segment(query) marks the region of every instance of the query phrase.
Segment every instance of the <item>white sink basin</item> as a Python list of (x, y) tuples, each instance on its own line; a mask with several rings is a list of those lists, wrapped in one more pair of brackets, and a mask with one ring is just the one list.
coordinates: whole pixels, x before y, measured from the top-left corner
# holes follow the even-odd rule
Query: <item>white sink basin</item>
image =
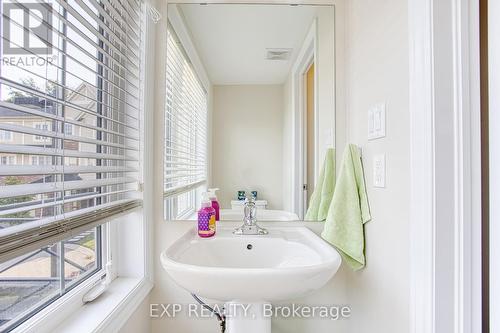
[(268, 302), (284, 300), (301, 296), (322, 287), (337, 271), (341, 262), (341, 258), (337, 251), (305, 227), (268, 227), (269, 234), (264, 236), (232, 235), (232, 228), (219, 228), (215, 237), (207, 239), (200, 239), (194, 229), (189, 231), (161, 254), (161, 261), (164, 268), (177, 284), (192, 293), (205, 297), (222, 301)]

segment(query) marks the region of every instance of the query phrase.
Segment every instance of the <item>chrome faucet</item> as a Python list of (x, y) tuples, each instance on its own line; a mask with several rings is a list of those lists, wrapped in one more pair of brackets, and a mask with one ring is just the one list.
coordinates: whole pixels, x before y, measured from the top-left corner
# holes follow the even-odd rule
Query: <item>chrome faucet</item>
[(245, 200), (243, 225), (241, 227), (237, 228), (233, 231), (233, 234), (240, 235), (264, 235), (269, 234), (267, 230), (258, 226), (256, 222), (257, 222), (256, 216), (257, 208), (255, 202), (255, 198), (249, 197)]

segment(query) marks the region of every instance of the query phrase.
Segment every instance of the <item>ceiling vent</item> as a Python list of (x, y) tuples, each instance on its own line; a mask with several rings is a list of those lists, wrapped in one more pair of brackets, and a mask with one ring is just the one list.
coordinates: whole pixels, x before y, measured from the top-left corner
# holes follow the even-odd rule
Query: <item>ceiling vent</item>
[(292, 49), (274, 49), (268, 48), (266, 53), (266, 59), (269, 60), (289, 60)]

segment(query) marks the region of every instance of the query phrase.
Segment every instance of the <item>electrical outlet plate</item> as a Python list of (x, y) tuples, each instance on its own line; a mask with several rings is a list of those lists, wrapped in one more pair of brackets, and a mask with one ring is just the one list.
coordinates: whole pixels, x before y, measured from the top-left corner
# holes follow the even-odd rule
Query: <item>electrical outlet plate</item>
[(368, 112), (368, 140), (372, 140), (382, 138), (386, 136), (386, 104), (378, 104), (371, 108)]
[(385, 154), (378, 154), (380, 155), (375, 155), (373, 159), (373, 186), (379, 188), (385, 188), (386, 168), (385, 162), (386, 162)]

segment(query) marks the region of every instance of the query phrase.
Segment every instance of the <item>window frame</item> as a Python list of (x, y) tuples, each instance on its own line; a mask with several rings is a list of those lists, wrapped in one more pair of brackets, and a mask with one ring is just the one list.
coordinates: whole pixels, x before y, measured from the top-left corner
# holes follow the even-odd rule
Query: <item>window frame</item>
[[(142, 245), (137, 239), (137, 233), (133, 233), (133, 237), (125, 230), (127, 222), (133, 223), (140, 229), (149, 229), (144, 218), (138, 223), (137, 216), (131, 217), (142, 208), (137, 208), (109, 218), (111, 221), (93, 228), (96, 232), (96, 269), (86, 272), (73, 283), (69, 283), (64, 292), (51, 297), (24, 313), (10, 325), (6, 326), (9, 332), (30, 332), (34, 329), (38, 332), (51, 332), (72, 313), (76, 313), (82, 306), (82, 297), (104, 281), (105, 277), (110, 282), (118, 278), (120, 271), (124, 270), (118, 265), (120, 256), (125, 252), (118, 248), (120, 243), (127, 242), (135, 242), (144, 249), (144, 256), (138, 259), (142, 262), (134, 262), (134, 266), (140, 267), (144, 265), (144, 272), (137, 272), (139, 280), (134, 288), (129, 290), (127, 297), (137, 295), (142, 300), (152, 287), (152, 272), (147, 259), (149, 255), (147, 247), (151, 240), (151, 235), (142, 240)], [(44, 121), (37, 121), (32, 123), (33, 128), (51, 130), (51, 122)], [(62, 133), (66, 135), (74, 135), (75, 126), (72, 124), (62, 123)], [(51, 141), (50, 137), (38, 136), (33, 135), (33, 143), (43, 144)], [(144, 128), (141, 121), (140, 133), (141, 139), (141, 145), (145, 145), (144, 140)], [(73, 133), (67, 133), (65, 125), (70, 125)], [(64, 240), (56, 243), (59, 247), (64, 248)], [(147, 23), (145, 11), (143, 11), (139, 13)], [(140, 109), (145, 109), (145, 101), (141, 101)], [(38, 166), (41, 158), (46, 158), (46, 156), (37, 156)], [(145, 61), (150, 67), (153, 62), (149, 59)], [(140, 161), (143, 157), (143, 151), (141, 147)], [(141, 76), (145, 64), (141, 64)], [(64, 279), (64, 268), (62, 268), (63, 275), (59, 278)], [(10, 132), (12, 142), (14, 133)], [(139, 172), (142, 179), (142, 167)], [(132, 250), (137, 254), (137, 247)], [(34, 155), (30, 155), (30, 163)], [(114, 220), (126, 220), (118, 222)]]

